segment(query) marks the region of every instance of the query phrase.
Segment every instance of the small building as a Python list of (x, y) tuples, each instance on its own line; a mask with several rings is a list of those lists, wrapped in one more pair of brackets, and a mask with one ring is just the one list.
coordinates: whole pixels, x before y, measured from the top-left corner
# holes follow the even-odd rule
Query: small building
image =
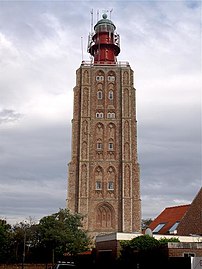
[[(154, 234), (153, 237), (158, 240), (161, 238), (169, 238), (174, 237), (178, 238), (180, 242), (170, 242), (163, 246), (158, 256), (159, 258), (163, 257), (166, 262), (174, 266), (170, 268), (177, 268), (176, 265), (180, 260), (180, 264), (184, 264), (184, 262), (188, 265), (190, 261), (190, 257), (202, 257), (202, 236), (184, 236), (168, 235), (164, 235)], [(103, 264), (104, 267), (107, 264), (114, 264), (120, 255), (121, 251), (121, 246), (120, 242), (126, 240), (130, 240), (134, 238), (144, 234), (136, 233), (111, 233), (113, 234), (99, 235), (96, 238), (96, 260), (98, 264)], [(189, 268), (188, 266), (183, 268)]]
[(180, 222), (183, 218), (189, 209), (191, 205), (181, 205), (179, 206), (167, 207), (153, 220), (149, 226), (150, 229), (152, 230), (153, 234), (159, 234), (163, 235), (170, 234), (176, 234), (177, 232), (177, 228)]
[(175, 234), (184, 236), (195, 235), (202, 235), (202, 188), (201, 188), (191, 204), (169, 207), (165, 208), (154, 220), (149, 226), (153, 233), (154, 234), (166, 235), (167, 234)]

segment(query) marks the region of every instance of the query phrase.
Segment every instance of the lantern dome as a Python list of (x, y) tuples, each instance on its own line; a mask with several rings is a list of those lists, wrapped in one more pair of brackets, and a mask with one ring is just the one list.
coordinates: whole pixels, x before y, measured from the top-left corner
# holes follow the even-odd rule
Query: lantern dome
[(110, 32), (114, 32), (116, 28), (112, 21), (108, 19), (107, 20), (107, 15), (105, 12), (102, 16), (102, 19), (98, 21), (96, 25), (94, 27), (95, 32), (105, 32), (103, 31)]

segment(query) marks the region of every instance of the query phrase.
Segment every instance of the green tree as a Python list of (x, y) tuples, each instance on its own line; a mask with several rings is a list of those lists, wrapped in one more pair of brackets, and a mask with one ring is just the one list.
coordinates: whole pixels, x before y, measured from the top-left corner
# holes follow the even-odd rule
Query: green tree
[(5, 221), (7, 220), (0, 219), (0, 262), (4, 262), (8, 261), (9, 256), (10, 252), (10, 248), (11, 230), (11, 225), (10, 225)]
[(141, 223), (142, 229), (144, 229), (148, 228), (151, 223), (153, 220), (150, 218), (146, 219), (142, 219)]
[(25, 261), (25, 257), (27, 262), (29, 259), (31, 243), (33, 242), (32, 233), (32, 232), (34, 225), (31, 221), (22, 221), (13, 225), (12, 234), (12, 245), (15, 258), (16, 263), (17, 262), (20, 262)]
[(47, 259), (50, 259), (50, 253), (52, 253), (52, 262), (54, 263), (55, 259), (61, 258), (65, 252), (70, 255), (75, 255), (79, 253), (89, 249), (90, 243), (90, 239), (87, 234), (82, 228), (82, 221), (83, 217), (78, 214), (71, 214), (68, 209), (60, 209), (59, 212), (53, 214), (49, 216), (45, 216), (40, 220), (38, 229), (40, 246), (46, 249)]

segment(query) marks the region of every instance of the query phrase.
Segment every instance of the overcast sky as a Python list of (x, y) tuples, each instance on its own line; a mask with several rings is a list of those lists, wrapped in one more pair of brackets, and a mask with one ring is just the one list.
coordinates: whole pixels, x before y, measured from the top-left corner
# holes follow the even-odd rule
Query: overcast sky
[(111, 17), (120, 35), (121, 49), (118, 61), (128, 61), (135, 72), (135, 85), (137, 97), (138, 143), (138, 156), (141, 173), (142, 218), (154, 218), (166, 207), (191, 203), (202, 185), (201, 172), (201, 37), (200, 21), (201, 1), (125, 1), (0, 1), (0, 218), (4, 218), (11, 224), (31, 218), (37, 221), (42, 217), (56, 212), (66, 206), (67, 176), (67, 165), (70, 160), (71, 148), (71, 123), (73, 108), (73, 89), (76, 79), (76, 69), (80, 67), (82, 59), (82, 46), (84, 60), (90, 60), (86, 50), (88, 34), (91, 30), (91, 19), (90, 10), (94, 10), (94, 25), (104, 10), (112, 10)]

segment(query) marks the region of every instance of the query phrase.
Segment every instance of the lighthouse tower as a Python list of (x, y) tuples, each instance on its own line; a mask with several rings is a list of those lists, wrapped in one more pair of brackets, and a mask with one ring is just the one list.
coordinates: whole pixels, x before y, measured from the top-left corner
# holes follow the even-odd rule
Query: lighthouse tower
[(107, 14), (103, 14), (102, 19), (99, 20), (94, 27), (94, 32), (89, 35), (88, 50), (93, 60), (90, 62), (82, 61), (81, 65), (76, 73), (76, 85), (74, 88), (74, 104), (72, 124), (72, 154), (68, 172), (68, 182), (67, 205), (71, 212), (83, 214), (84, 218), (83, 223), (85, 228), (91, 235), (95, 236), (100, 233), (123, 232), (140, 232), (141, 228), (141, 209), (139, 168), (137, 150), (136, 98), (134, 84), (134, 73), (128, 62), (117, 62), (117, 57), (120, 52), (120, 44), (119, 35), (115, 32), (116, 28), (113, 22), (107, 18)]
[(95, 26), (94, 28), (95, 32), (93, 35), (89, 35), (89, 46), (88, 50), (90, 54), (94, 57), (94, 64), (116, 64), (116, 57), (119, 53), (120, 51), (119, 36), (115, 31), (116, 28), (112, 21), (107, 19), (107, 15), (103, 13), (103, 19), (99, 20)]

